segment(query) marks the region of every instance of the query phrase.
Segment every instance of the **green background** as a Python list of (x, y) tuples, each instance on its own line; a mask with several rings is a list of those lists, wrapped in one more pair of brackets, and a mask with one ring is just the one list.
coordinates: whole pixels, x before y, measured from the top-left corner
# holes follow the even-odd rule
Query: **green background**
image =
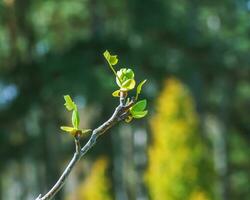
[[(72, 178), (56, 199), (65, 199), (77, 182), (83, 181), (91, 168), (88, 163), (94, 162), (100, 155), (105, 155), (109, 161), (107, 176), (110, 181), (110, 194), (113, 199), (123, 200), (132, 199), (149, 199), (149, 193), (142, 177), (143, 172), (147, 167), (147, 147), (151, 142), (151, 130), (148, 122), (155, 113), (156, 100), (163, 87), (164, 81), (170, 77), (175, 77), (188, 87), (194, 99), (200, 123), (199, 134), (206, 134), (206, 124), (213, 120), (209, 127), (219, 133), (219, 139), (215, 137), (219, 158), (223, 158), (216, 169), (216, 155), (211, 153), (206, 156), (213, 162), (217, 183), (214, 190), (216, 200), (250, 199), (250, 111), (250, 0), (202, 0), (128, 0), (124, 1), (116, 0), (59, 0), (0, 0), (0, 180), (0, 199), (33, 199), (40, 193), (44, 193), (56, 180), (74, 151), (74, 145), (70, 136), (61, 133), (59, 126), (70, 124), (70, 114), (65, 111), (63, 95), (70, 94), (81, 109), (81, 125), (85, 128), (96, 128), (111, 115), (118, 102), (111, 94), (116, 88), (113, 75), (102, 55), (106, 49), (119, 56), (119, 66), (132, 68), (135, 72), (137, 81), (148, 79), (141, 96), (148, 99), (149, 114), (145, 119), (133, 121), (130, 125), (123, 125), (115, 127), (100, 139), (97, 144), (84, 159), (84, 166), (77, 171), (77, 181)], [(133, 134), (136, 130), (147, 135), (148, 140), (141, 145), (136, 146)], [(203, 137), (211, 152), (216, 152), (209, 136)]]

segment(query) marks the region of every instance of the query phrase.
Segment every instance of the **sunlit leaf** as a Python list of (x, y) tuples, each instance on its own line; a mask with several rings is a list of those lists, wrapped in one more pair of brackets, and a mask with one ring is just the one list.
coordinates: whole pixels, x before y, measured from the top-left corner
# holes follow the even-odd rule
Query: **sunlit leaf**
[(126, 81), (130, 79), (134, 79), (134, 72), (130, 69), (125, 68), (121, 68), (118, 72), (117, 70), (117, 75), (116, 82), (120, 88), (121, 86), (122, 88), (122, 84)]
[(76, 109), (76, 104), (74, 103), (69, 95), (65, 95), (64, 97), (65, 101), (65, 104), (64, 104), (69, 111), (74, 110), (72, 109)]
[(124, 75), (126, 76), (126, 79), (134, 79), (134, 73), (132, 69), (128, 68), (129, 69), (125, 69)]
[(105, 58), (108, 62), (110, 65), (115, 65), (119, 62), (118, 61), (117, 55), (112, 55), (109, 53), (110, 52), (106, 50), (103, 54)]
[(60, 129), (66, 132), (70, 132), (76, 130), (74, 127), (63, 126), (59, 127), (62, 128)]
[(109, 61), (111, 65), (115, 65), (119, 62), (118, 61), (117, 55), (113, 55), (115, 56), (110, 56), (110, 57)]
[(79, 114), (77, 110), (73, 110), (72, 117), (72, 124), (74, 127), (74, 128), (78, 129), (80, 121)]
[(80, 130), (73, 127), (63, 126), (59, 127), (62, 128), (60, 129), (68, 133), (73, 136), (75, 136), (79, 134), (82, 136), (83, 136), (92, 131), (91, 129), (84, 129)]
[(78, 130), (73, 127), (63, 126), (59, 127), (62, 128), (60, 129), (68, 133), (73, 136), (75, 136), (77, 132), (77, 131)]
[(145, 111), (141, 111), (135, 112), (136, 111), (132, 112), (131, 113), (134, 119), (135, 118), (142, 118), (147, 115), (148, 111), (146, 109)]
[(121, 90), (124, 91), (132, 90), (135, 86), (135, 84), (136, 84), (134, 79), (128, 79), (130, 80), (126, 80), (126, 81), (122, 83)]
[(136, 99), (137, 101), (138, 97), (141, 92), (142, 87), (145, 83), (147, 80), (146, 79), (144, 80), (138, 84), (136, 91)]
[(117, 90), (113, 92), (112, 95), (112, 96), (117, 97), (119, 97), (120, 91), (121, 90)]
[(110, 54), (108, 50), (106, 50), (103, 54), (103, 55), (108, 62), (109, 62), (110, 56)]
[(146, 108), (147, 102), (145, 99), (140, 101), (139, 101), (134, 105), (130, 108), (131, 113), (135, 112), (139, 112), (144, 110)]

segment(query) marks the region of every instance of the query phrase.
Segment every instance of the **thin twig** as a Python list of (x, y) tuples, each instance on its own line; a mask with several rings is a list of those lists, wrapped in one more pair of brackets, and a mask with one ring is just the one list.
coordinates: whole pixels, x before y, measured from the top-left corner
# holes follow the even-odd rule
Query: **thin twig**
[(81, 149), (80, 139), (77, 135), (74, 140), (75, 140), (75, 145), (76, 153), (80, 153)]
[(132, 106), (132, 104), (124, 106), (124, 99), (120, 99), (120, 104), (116, 108), (112, 116), (105, 122), (100, 126), (92, 131), (91, 137), (89, 139), (85, 145), (81, 148), (80, 141), (78, 137), (75, 138), (75, 141), (76, 151), (73, 156), (73, 157), (64, 171), (54, 186), (43, 196), (41, 194), (35, 199), (38, 200), (49, 200), (53, 198), (55, 194), (59, 191), (65, 183), (65, 182), (76, 163), (81, 159), (81, 157), (87, 153), (89, 149), (91, 149), (95, 144), (98, 137), (109, 129), (113, 126), (118, 122), (122, 120), (124, 120), (128, 113), (129, 106)]

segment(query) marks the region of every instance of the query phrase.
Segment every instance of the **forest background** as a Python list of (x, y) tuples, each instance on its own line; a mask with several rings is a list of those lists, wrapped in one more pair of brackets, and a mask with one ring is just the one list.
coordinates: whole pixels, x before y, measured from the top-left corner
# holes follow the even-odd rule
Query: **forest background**
[(148, 99), (149, 115), (141, 120), (134, 120), (129, 124), (121, 123), (100, 138), (97, 144), (78, 164), (70, 176), (63, 190), (55, 198), (59, 200), (155, 200), (181, 200), (185, 199), (200, 200), (212, 199), (225, 200), (245, 200), (250, 199), (250, 70), (250, 0), (203, 0), (128, 0), (124, 1), (114, 0), (101, 1), (97, 0), (0, 0), (0, 199), (9, 200), (31, 200), (41, 193), (45, 193), (55, 182), (73, 154), (74, 146), (72, 139), (58, 128), (70, 122), (70, 118), (63, 106), (63, 95), (70, 94), (80, 108), (81, 126), (87, 128), (94, 128), (107, 120), (118, 103), (111, 95), (115, 88), (114, 78), (107, 66), (102, 54), (107, 48), (111, 53), (119, 55), (120, 66), (134, 68), (137, 82), (147, 77), (142, 96)]

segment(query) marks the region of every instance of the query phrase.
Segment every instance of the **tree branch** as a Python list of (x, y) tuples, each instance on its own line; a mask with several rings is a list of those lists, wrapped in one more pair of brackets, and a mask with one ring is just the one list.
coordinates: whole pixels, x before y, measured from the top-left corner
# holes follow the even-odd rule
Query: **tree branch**
[(97, 128), (93, 130), (90, 138), (85, 145), (81, 148), (79, 137), (75, 137), (75, 145), (76, 149), (74, 154), (73, 157), (64, 171), (58, 180), (52, 188), (43, 196), (41, 194), (35, 199), (38, 200), (49, 200), (53, 198), (55, 194), (59, 191), (65, 183), (66, 178), (67, 179), (73, 168), (76, 164), (81, 158), (84, 155), (94, 146), (99, 136), (104, 133), (118, 122), (123, 120), (128, 116), (129, 112), (128, 113), (129, 108), (133, 105), (134, 102), (133, 102), (127, 105), (125, 105), (125, 99), (124, 97), (120, 97), (120, 103), (116, 108), (112, 116), (105, 122)]

